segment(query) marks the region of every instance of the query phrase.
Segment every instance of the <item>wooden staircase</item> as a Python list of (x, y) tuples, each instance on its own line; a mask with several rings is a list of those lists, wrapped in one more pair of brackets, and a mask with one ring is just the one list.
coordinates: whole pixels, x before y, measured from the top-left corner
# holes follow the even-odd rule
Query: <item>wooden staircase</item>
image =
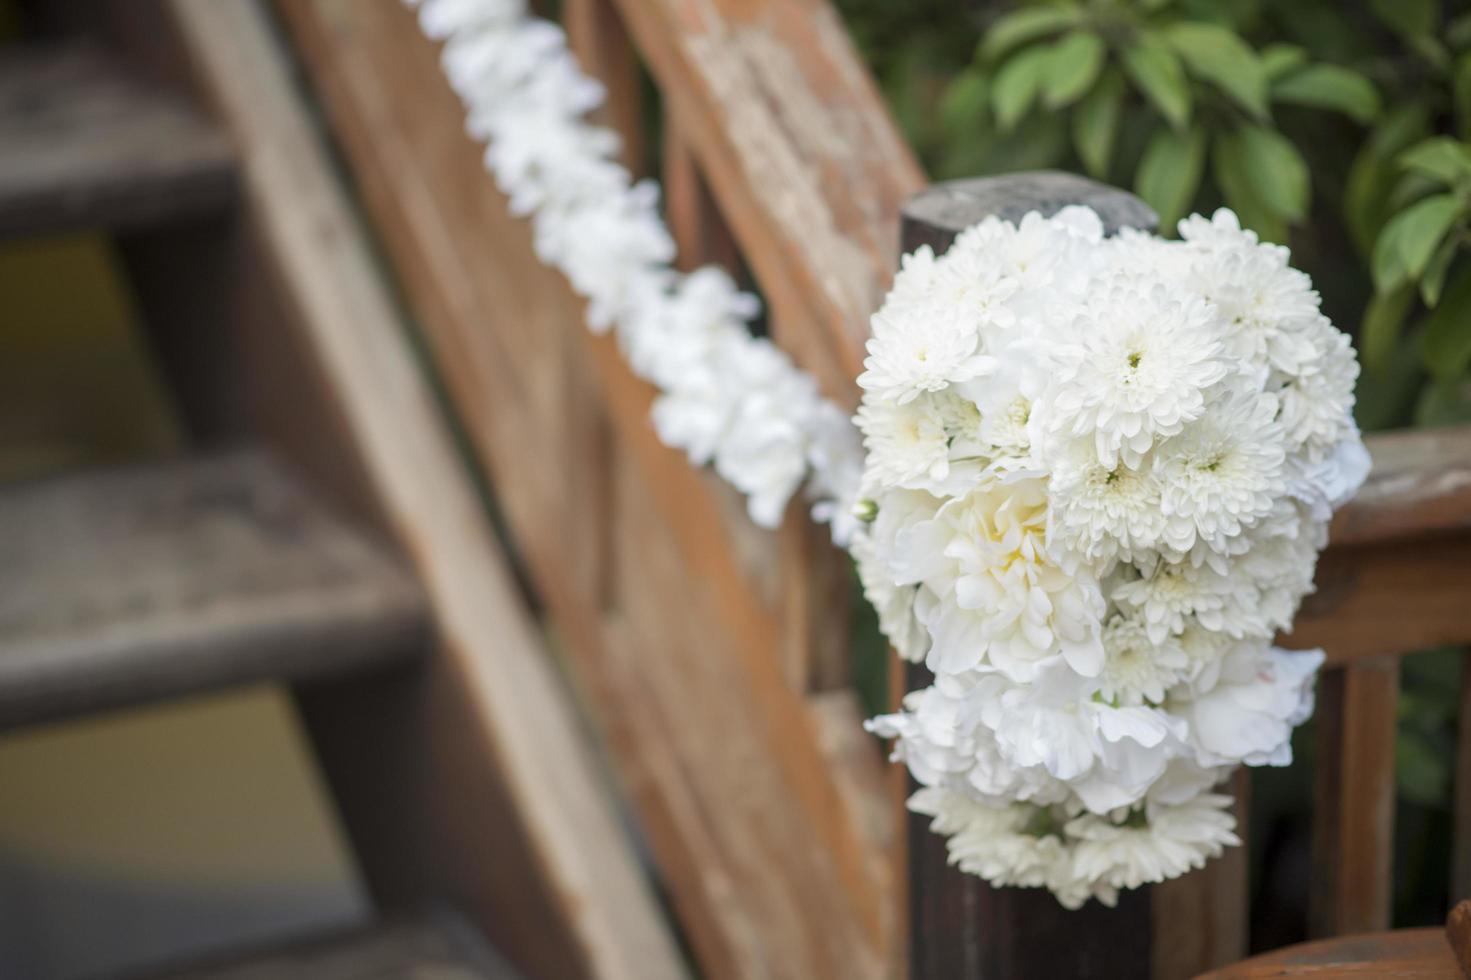
[[(423, 571), (405, 561), (390, 542), (402, 532), (355, 444), (363, 439), (293, 325), (312, 318), (275, 272), (281, 265), (242, 194), (241, 140), (198, 110), (187, 78), (199, 57), (159, 3), (30, 5), (41, 39), (0, 48), (0, 241), (84, 230), (111, 234), (139, 302), (152, 344), (192, 440), (188, 457), (38, 478), (0, 489), (0, 731), (259, 682), (290, 685), (384, 922), (366, 933), (196, 967), (176, 977), (219, 980), (513, 977), (516, 973), (481, 934), (499, 930), (515, 958), (541, 975), (582, 976), (596, 957), (562, 934), (545, 887), (529, 877), (540, 859), (526, 841), (525, 792), (500, 789), (494, 722), (473, 712), (474, 685), (454, 680), (464, 666), (438, 637), (439, 600), (421, 585)], [(442, 829), (449, 818), (498, 843), (468, 846)], [(584, 769), (573, 759), (558, 791), (575, 806)], [(461, 812), (446, 819), (440, 797), (454, 799)], [(525, 690), (529, 705), (545, 696), (534, 683)], [(459, 561), (483, 561), (472, 545)], [(482, 639), (458, 638), (473, 652)]]
[(0, 534), (8, 560), (0, 571), (0, 728), (257, 682), (294, 682), (351, 673), (414, 655), (425, 648), (428, 626), (423, 598), (407, 571), (378, 546), (330, 514), (266, 452), (250, 452), (68, 475), (0, 488)]

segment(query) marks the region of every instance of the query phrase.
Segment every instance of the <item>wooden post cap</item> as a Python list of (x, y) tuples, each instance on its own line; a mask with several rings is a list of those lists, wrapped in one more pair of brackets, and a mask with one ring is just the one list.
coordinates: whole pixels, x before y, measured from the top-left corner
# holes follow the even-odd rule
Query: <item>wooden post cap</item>
[(911, 251), (924, 243), (942, 252), (960, 231), (992, 215), (1015, 222), (1034, 210), (1049, 217), (1069, 205), (1087, 205), (1101, 217), (1107, 235), (1126, 227), (1153, 231), (1159, 220), (1153, 209), (1131, 193), (1077, 175), (1055, 171), (1033, 171), (990, 177), (957, 180), (936, 184), (911, 197), (902, 210), (904, 251)]

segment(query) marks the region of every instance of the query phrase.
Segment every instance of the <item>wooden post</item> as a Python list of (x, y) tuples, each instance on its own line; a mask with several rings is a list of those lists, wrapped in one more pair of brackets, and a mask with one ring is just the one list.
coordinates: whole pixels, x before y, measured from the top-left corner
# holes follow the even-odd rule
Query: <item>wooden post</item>
[[(1152, 915), (1150, 889), (1121, 893), (1117, 909), (1107, 909), (1094, 902), (1078, 911), (1067, 911), (1044, 889), (994, 888), (947, 865), (944, 839), (929, 831), (927, 817), (909, 816), (911, 980), (1020, 980), (1037, 977), (1150, 977), (1153, 971), (1152, 933), (1158, 917)], [(1123, 191), (1069, 174), (1043, 172), (943, 183), (913, 196), (902, 211), (902, 248), (907, 252), (925, 243), (942, 253), (961, 230), (991, 215), (1017, 221), (1032, 210), (1049, 215), (1070, 204), (1086, 204), (1099, 213), (1110, 235), (1123, 227), (1154, 228), (1157, 218), (1143, 202)], [(910, 689), (929, 683), (928, 671), (919, 666), (909, 669)]]

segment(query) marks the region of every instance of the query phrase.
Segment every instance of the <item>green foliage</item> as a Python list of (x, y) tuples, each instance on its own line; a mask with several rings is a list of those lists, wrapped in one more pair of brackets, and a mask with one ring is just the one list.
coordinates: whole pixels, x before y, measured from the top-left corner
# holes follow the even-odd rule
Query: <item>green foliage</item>
[[(1158, 0), (1060, 0), (1005, 10), (984, 30), (973, 61), (956, 85), (992, 85), (987, 112), (967, 117), (957, 109), (946, 116), (946, 130), (963, 142), (967, 131), (996, 149), (1009, 140), (1026, 140), (1044, 118), (1065, 114), (1074, 155), (1088, 173), (1132, 187), (1158, 211), (1166, 228), (1206, 198), (1224, 199), (1265, 237), (1281, 240), (1307, 216), (1312, 194), (1310, 166), (1273, 120), (1275, 104), (1340, 114), (1361, 125), (1379, 118), (1380, 92), (1366, 76), (1344, 65), (1316, 61), (1302, 45), (1276, 43), (1257, 48), (1229, 16), (1240, 3), (1162, 2)], [(1067, 148), (1060, 148), (1050, 164), (1067, 164)]]

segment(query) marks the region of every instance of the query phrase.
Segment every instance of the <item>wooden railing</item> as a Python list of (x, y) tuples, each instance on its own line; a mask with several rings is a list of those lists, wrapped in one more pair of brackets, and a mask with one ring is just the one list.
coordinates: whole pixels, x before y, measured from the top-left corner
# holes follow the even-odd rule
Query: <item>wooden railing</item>
[[(552, 635), (594, 719), (701, 972), (712, 977), (859, 978), (889, 976), (1041, 976), (1038, 949), (1095, 943), (1097, 976), (1183, 977), (1246, 953), (1245, 848), (1193, 875), (1125, 898), (1120, 909), (1064, 913), (1043, 893), (1000, 894), (937, 863), (934, 838), (916, 835), (914, 861), (905, 858), (902, 775), (861, 732), (848, 655), (848, 566), (796, 504), (776, 534), (753, 528), (731, 491), (658, 443), (647, 420), (652, 391), (628, 372), (611, 340), (590, 336), (568, 285), (534, 259), (526, 224), (511, 217), (462, 127), (463, 113), (406, 9), (385, 0), (276, 0), (446, 390), (489, 482)], [(853, 405), (867, 324), (898, 255), (901, 208), (925, 183), (831, 6), (820, 0), (565, 0), (565, 22), (584, 65), (610, 89), (603, 120), (624, 134), (631, 170), (660, 175), (682, 263), (745, 264), (770, 307), (769, 333), (843, 403)], [(1397, 656), (1432, 644), (1471, 642), (1471, 430), (1371, 439), (1376, 471), (1359, 500), (1340, 515), (1311, 600), (1290, 643), (1325, 646), (1332, 661), (1321, 689), (1312, 921), (1322, 934), (1381, 927), (1388, 922)], [(1467, 735), (1462, 736), (1456, 894), (1471, 888)], [(974, 209), (942, 187), (923, 198), (932, 238)], [(644, 71), (660, 91), (660, 125), (642, 117)], [(923, 938), (908, 955), (910, 915)], [(906, 899), (911, 868), (923, 890)]]

